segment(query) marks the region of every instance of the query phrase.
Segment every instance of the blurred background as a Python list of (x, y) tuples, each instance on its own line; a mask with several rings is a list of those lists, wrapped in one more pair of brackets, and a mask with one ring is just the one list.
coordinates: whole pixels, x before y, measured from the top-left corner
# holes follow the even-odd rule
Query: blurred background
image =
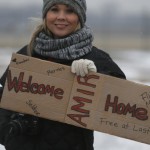
[[(150, 5), (148, 0), (125, 0), (127, 1), (119, 0), (87, 0), (88, 9), (87, 16), (87, 25), (91, 26), (95, 35), (95, 44), (99, 46), (100, 48), (109, 50), (114, 49), (139, 49), (148, 50), (150, 47), (150, 41), (149, 43), (150, 37)], [(42, 0), (29, 0), (31, 1), (16, 0), (10, 1), (0, 0), (0, 47), (20, 47), (23, 45), (28, 43), (31, 34), (35, 26), (32, 20), (33, 17), (41, 18)]]
[[(91, 27), (92, 30), (95, 37), (94, 41), (94, 45), (103, 50), (109, 53), (112, 58), (116, 62), (126, 75), (128, 80), (129, 80), (143, 84), (150, 85), (150, 0), (87, 0), (87, 5), (88, 9), (87, 14), (87, 25)], [(11, 56), (12, 52), (15, 52), (28, 43), (32, 34), (34, 29), (38, 23), (34, 18), (41, 18), (42, 4), (42, 0), (14, 0), (12, 1), (0, 0), (0, 76), (1, 76), (9, 63)], [(120, 148), (123, 150), (128, 150), (134, 148), (138, 149), (146, 150), (150, 149), (149, 145), (144, 144), (101, 133), (95, 132), (95, 142), (94, 144), (95, 150), (119, 150)], [(1, 147), (0, 150), (4, 150), (4, 147)]]

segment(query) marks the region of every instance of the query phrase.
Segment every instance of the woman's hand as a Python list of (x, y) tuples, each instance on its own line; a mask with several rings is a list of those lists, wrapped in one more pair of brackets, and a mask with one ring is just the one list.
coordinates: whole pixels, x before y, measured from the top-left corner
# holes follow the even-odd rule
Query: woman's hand
[(73, 61), (72, 66), (71, 64), (71, 69), (72, 73), (76, 73), (77, 76), (82, 76), (83, 77), (89, 73), (90, 72), (97, 72), (97, 69), (93, 61), (86, 59), (79, 59), (81, 60), (77, 60)]

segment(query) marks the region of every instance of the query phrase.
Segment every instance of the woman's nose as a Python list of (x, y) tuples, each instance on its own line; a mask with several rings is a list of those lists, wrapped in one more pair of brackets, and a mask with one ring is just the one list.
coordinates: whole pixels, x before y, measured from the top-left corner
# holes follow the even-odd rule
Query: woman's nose
[(65, 13), (61, 11), (61, 12), (58, 13), (57, 19), (64, 20), (66, 17)]

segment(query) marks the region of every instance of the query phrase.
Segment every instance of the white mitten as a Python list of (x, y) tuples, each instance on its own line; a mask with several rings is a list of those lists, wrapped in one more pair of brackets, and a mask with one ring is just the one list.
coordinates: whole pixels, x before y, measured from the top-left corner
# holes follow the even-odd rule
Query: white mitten
[(71, 69), (72, 73), (76, 73), (77, 77), (79, 75), (83, 77), (84, 76), (88, 74), (90, 72), (97, 72), (97, 69), (93, 61), (85, 59), (79, 59), (81, 60), (77, 60), (73, 61), (72, 66), (71, 64)]

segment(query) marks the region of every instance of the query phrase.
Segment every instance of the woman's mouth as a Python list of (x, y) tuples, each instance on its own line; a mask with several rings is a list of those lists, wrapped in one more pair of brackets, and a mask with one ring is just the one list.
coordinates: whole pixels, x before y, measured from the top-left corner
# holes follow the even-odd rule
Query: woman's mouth
[(65, 24), (55, 24), (57, 28), (64, 28), (68, 26)]

